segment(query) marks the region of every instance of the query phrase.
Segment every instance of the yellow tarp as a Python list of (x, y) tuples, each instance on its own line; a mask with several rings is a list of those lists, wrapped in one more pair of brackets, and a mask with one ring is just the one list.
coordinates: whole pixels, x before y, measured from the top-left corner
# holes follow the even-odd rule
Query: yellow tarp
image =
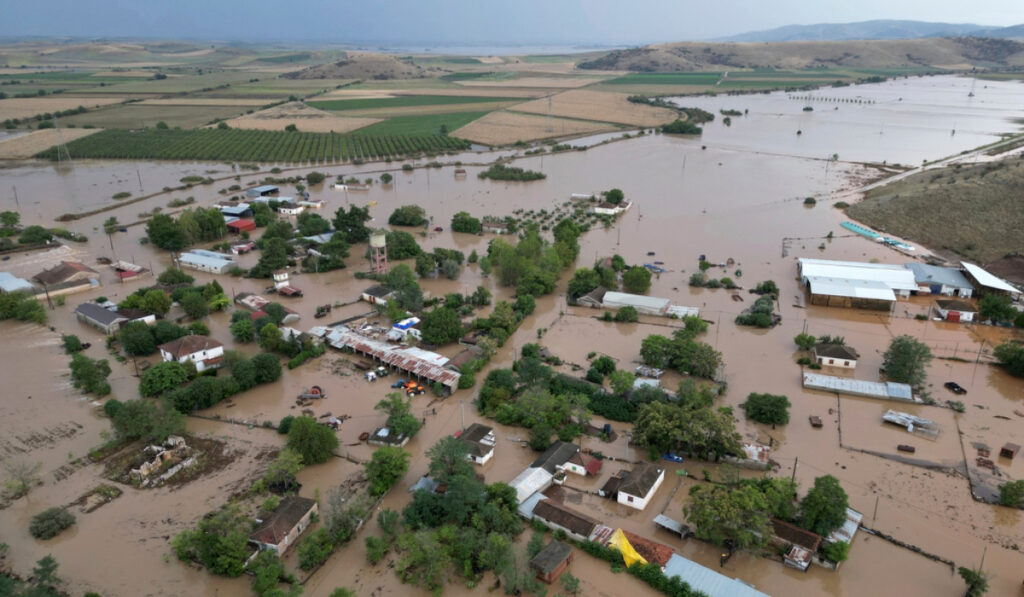
[(631, 545), (621, 529), (616, 529), (609, 541), (608, 545), (616, 548), (622, 553), (625, 564), (627, 568), (638, 562), (646, 565), (648, 563)]

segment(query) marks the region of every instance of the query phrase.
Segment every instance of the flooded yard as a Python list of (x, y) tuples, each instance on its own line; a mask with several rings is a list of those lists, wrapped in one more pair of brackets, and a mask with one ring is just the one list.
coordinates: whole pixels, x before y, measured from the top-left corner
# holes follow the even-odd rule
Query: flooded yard
[[(312, 198), (325, 200), (324, 218), (347, 204), (368, 205), (378, 227), (398, 205), (420, 204), (441, 232), (416, 233), (424, 249), (443, 247), (484, 254), (492, 235), (472, 236), (448, 231), (453, 213), (510, 215), (517, 209), (551, 210), (576, 194), (619, 188), (636, 204), (613, 227), (592, 229), (582, 237), (578, 267), (618, 252), (630, 263), (662, 261), (667, 271), (654, 278), (649, 294), (698, 309), (711, 326), (702, 338), (723, 354), (727, 391), (719, 403), (733, 408), (743, 437), (772, 445), (773, 475), (795, 476), (803, 493), (820, 474), (837, 476), (867, 525), (963, 566), (977, 566), (984, 552), (994, 595), (1013, 595), (1021, 583), (1021, 513), (974, 501), (966, 471), (975, 459), (974, 441), (997, 447), (1021, 440), (1024, 383), (989, 364), (992, 347), (1013, 335), (1012, 331), (913, 319), (931, 308), (926, 296), (899, 301), (893, 314), (809, 306), (797, 277), (796, 257), (904, 263), (912, 258), (842, 230), (843, 215), (826, 201), (878, 176), (858, 162), (920, 163), (965, 151), (1020, 128), (1010, 120), (1024, 104), (1024, 84), (980, 81), (969, 99), (970, 78), (934, 77), (816, 91), (809, 100), (781, 94), (679, 99), (679, 105), (751, 111), (725, 127), (719, 114), (700, 139), (647, 135), (572, 152), (517, 159), (515, 165), (545, 172), (547, 179), (524, 184), (478, 180), (479, 164), (510, 152), (469, 153), (440, 160), (463, 161), (469, 176), (456, 179), (450, 167), (401, 171), (401, 164), (323, 165), (296, 170), (367, 178), (388, 169), (396, 182), (362, 191), (334, 191), (326, 184), (309, 188)], [(37, 542), (27, 534), (27, 519), (47, 507), (70, 502), (102, 480), (100, 465), (82, 465), (58, 482), (54, 472), (103, 442), (109, 423), (71, 387), (58, 334), (73, 333), (93, 344), (86, 355), (111, 359), (113, 396), (123, 401), (138, 395), (131, 363), (118, 363), (104, 351), (102, 334), (75, 320), (74, 306), (100, 295), (118, 301), (147, 281), (123, 284), (96, 257), (127, 259), (158, 272), (172, 264), (169, 253), (139, 243), (144, 225), (105, 236), (101, 223), (113, 215), (124, 225), (176, 198), (192, 196), (201, 207), (226, 198), (216, 191), (266, 177), (222, 164), (79, 162), (67, 167), (35, 162), (4, 166), (0, 201), (13, 210), (15, 185), (24, 224), (54, 225), (58, 215), (115, 207), (62, 225), (91, 239), (51, 253), (13, 256), (2, 268), (28, 278), (45, 265), (73, 257), (99, 270), (102, 287), (75, 295), (49, 313), (53, 329), (3, 321), (0, 348), (6, 387), (0, 406), (0, 461), (23, 458), (42, 463), (44, 485), (0, 512), (0, 537), (11, 546), (11, 566), (25, 574), (42, 554), (53, 553), (76, 591), (95, 590), (107, 595), (247, 595), (249, 579), (222, 579), (176, 561), (168, 539), (250, 484), (265, 464), (258, 454), (283, 446), (284, 437), (258, 425), (301, 412), (294, 399), (304, 388), (320, 384), (328, 396), (312, 405), (315, 415), (350, 415), (339, 432), (341, 458), (301, 471), (302, 496), (321, 495), (358, 472), (373, 450), (357, 438), (382, 424), (385, 417), (373, 409), (397, 375), (369, 384), (346, 356), (336, 350), (200, 414), (245, 424), (190, 418), (189, 431), (219, 439), (241, 454), (229, 467), (183, 486), (142, 491), (131, 487), (55, 540)], [(948, 567), (861, 531), (838, 573), (815, 567), (803, 575), (772, 561), (738, 553), (720, 571), (772, 595), (959, 594), (964, 584)], [(795, 334), (841, 336), (861, 354), (854, 377), (878, 381), (882, 355), (893, 337), (909, 333), (929, 345), (937, 358), (930, 364), (927, 390), (940, 406), (908, 405), (803, 390)], [(633, 369), (644, 336), (673, 332), (673, 321), (647, 316), (638, 323), (601, 323), (598, 311), (566, 305), (565, 289), (569, 273), (497, 354), (489, 367), (508, 367), (526, 342), (540, 342), (567, 363), (586, 367), (590, 351), (610, 355), (622, 369)], [(724, 467), (699, 462), (663, 463), (667, 478), (646, 511), (632, 510), (590, 494), (626, 463), (606, 462), (599, 478), (573, 479), (565, 501), (599, 521), (669, 545), (685, 556), (718, 571), (720, 551), (712, 545), (671, 536), (650, 522), (660, 511), (682, 520), (689, 489), (706, 469), (718, 476)], [(412, 455), (409, 471), (380, 506), (401, 509), (409, 500), (408, 488), (427, 470), (427, 448), (475, 421), (494, 426), (498, 442), (494, 459), (478, 471), (490, 482), (511, 480), (537, 456), (519, 443), (529, 432), (485, 421), (471, 404), (476, 391), (462, 390), (441, 401), (426, 393), (413, 399), (413, 413), (426, 425), (406, 448)], [(360, 247), (354, 247), (346, 270), (294, 276), (305, 297), (280, 300), (302, 316), (298, 330), (372, 311), (357, 295), (372, 283), (352, 275), (368, 268)], [(335, 586), (351, 586), (361, 595), (425, 595), (400, 583), (386, 564), (366, 565), (362, 535), (379, 532), (371, 521), (355, 540), (338, 550), (305, 585), (306, 595), (327, 595)], [(587, 595), (654, 595), (646, 585), (581, 553), (572, 568)], [(756, 298), (745, 290), (768, 278), (779, 284), (782, 324), (767, 331), (737, 326), (732, 320)], [(776, 428), (747, 421), (740, 406), (751, 392), (786, 394), (792, 422)], [(426, 279), (423, 290), (434, 296), (486, 287), (500, 300), (512, 294), (469, 264), (458, 280)], [(942, 431), (934, 442), (880, 422), (889, 407), (938, 421)], [(742, 301), (731, 299), (732, 291), (689, 288), (701, 254), (717, 265), (707, 273), (736, 280)], [(121, 206), (111, 196), (126, 189), (138, 197), (156, 192), (191, 174), (227, 179)], [(611, 445), (586, 437), (582, 445), (631, 462), (646, 458), (646, 451), (626, 444), (628, 424), (611, 423), (621, 437)], [(263, 292), (269, 281), (188, 272), (201, 284), (217, 278), (228, 293)], [(237, 345), (228, 333), (229, 314), (210, 317), (211, 335), (231, 348), (253, 353), (256, 345)], [(1024, 463), (1019, 459), (998, 461), (1004, 480), (1024, 478)], [(449, 595), (486, 595), (489, 577), (473, 590), (456, 583), (445, 588)], [(312, 318), (317, 304), (344, 304), (323, 321)], [(917, 463), (898, 460), (897, 444), (915, 445)], [(969, 392), (956, 398), (941, 385), (954, 380)], [(966, 413), (940, 407), (952, 398), (965, 401)], [(672, 390), (681, 378), (668, 373), (661, 385)], [(242, 268), (256, 264), (257, 254), (239, 257)], [(823, 418), (821, 430), (807, 424), (811, 414)], [(820, 198), (814, 208), (803, 205), (807, 196)], [(293, 186), (282, 185), (281, 195), (295, 195)]]

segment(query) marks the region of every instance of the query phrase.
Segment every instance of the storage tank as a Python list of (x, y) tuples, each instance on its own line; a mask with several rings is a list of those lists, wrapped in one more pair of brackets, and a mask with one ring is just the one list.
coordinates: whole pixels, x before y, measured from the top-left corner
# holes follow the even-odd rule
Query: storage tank
[(373, 231), (370, 236), (369, 243), (371, 248), (384, 248), (386, 244), (386, 234), (383, 230)]

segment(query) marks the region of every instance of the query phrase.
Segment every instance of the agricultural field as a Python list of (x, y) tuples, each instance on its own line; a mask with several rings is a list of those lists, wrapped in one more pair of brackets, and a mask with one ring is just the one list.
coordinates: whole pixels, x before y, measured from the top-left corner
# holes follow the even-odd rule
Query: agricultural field
[(492, 80), (486, 79), (471, 79), (455, 81), (460, 86), (470, 88), (475, 92), (479, 88), (488, 87), (497, 89), (514, 88), (557, 89), (577, 88), (601, 82), (602, 78), (574, 76), (543, 76), (535, 75)]
[(445, 105), (517, 101), (521, 98), (507, 97), (496, 97), (461, 95), (406, 95), (394, 97), (314, 101), (308, 104), (319, 109), (335, 111), (358, 110)]
[(550, 118), (539, 115), (503, 111), (492, 112), (452, 132), (452, 135), (482, 144), (497, 146), (508, 145), (521, 141), (525, 142), (583, 134), (616, 130), (617, 126), (606, 123), (562, 118)]
[(488, 111), (475, 111), (473, 112), (455, 112), (440, 114), (427, 114), (399, 116), (369, 126), (358, 131), (362, 135), (438, 135), (443, 124), (449, 132), (453, 131), (489, 113)]
[(259, 107), (265, 105), (267, 101), (260, 98), (228, 98), (206, 97), (175, 97), (177, 98), (159, 99), (148, 99), (138, 102), (138, 105), (171, 106), (230, 106)]
[[(439, 135), (365, 135), (244, 130), (203, 129), (199, 130), (149, 129), (137, 131), (111, 129), (68, 143), (67, 147), (72, 158), (197, 160), (293, 163), (347, 161), (357, 159), (369, 159), (466, 149), (470, 143), (460, 139)], [(37, 155), (42, 158), (56, 159), (55, 147)]]
[(283, 130), (288, 126), (294, 124), (301, 132), (332, 132), (343, 133), (369, 126), (381, 121), (373, 118), (340, 116), (314, 108), (300, 102), (291, 102), (228, 120), (227, 124), (233, 128), (268, 130)]
[(54, 146), (62, 140), (66, 143), (85, 136), (98, 132), (98, 129), (63, 129), (59, 131), (55, 129), (43, 129), (0, 140), (0, 159), (27, 159)]
[(139, 103), (132, 103), (88, 112), (64, 118), (60, 121), (62, 126), (91, 126), (99, 128), (137, 128), (152, 127), (161, 121), (172, 127), (193, 128), (203, 126), (217, 119), (228, 119), (243, 114), (249, 108), (245, 106), (189, 105), (147, 105)]
[(32, 98), (11, 98), (0, 100), (0, 120), (30, 118), (38, 114), (51, 113), (74, 109), (81, 106), (91, 109), (95, 107), (121, 103), (125, 97), (74, 97), (63, 95)]
[(580, 119), (637, 126), (654, 126), (670, 122), (677, 117), (677, 113), (673, 110), (628, 102), (626, 94), (584, 90), (571, 90), (560, 93), (549, 98), (538, 99), (515, 107), (515, 111)]
[(163, 95), (173, 93), (197, 92), (203, 90), (211, 90), (222, 86), (246, 83), (253, 77), (252, 73), (232, 71), (219, 71), (202, 74), (191, 74), (179, 76), (169, 76), (165, 79), (159, 80), (144, 80), (121, 82), (101, 87), (94, 87), (81, 91), (85, 93), (136, 94), (144, 94)]
[(238, 84), (233, 84), (229, 87), (197, 92), (194, 97), (229, 97), (283, 99), (293, 95), (301, 97), (316, 95), (343, 87), (353, 82), (353, 79), (320, 79), (314, 80), (288, 79), (272, 77), (252, 77), (259, 80)]

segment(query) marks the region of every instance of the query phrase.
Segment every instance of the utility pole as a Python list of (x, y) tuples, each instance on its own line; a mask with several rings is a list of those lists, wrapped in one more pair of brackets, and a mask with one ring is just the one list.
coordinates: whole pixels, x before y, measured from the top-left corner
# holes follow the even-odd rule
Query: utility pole
[(17, 192), (16, 185), (12, 185), (13, 192), (16, 205), (16, 208), (20, 210), (20, 204), (18, 198)]
[(795, 482), (795, 476), (797, 468), (798, 462), (798, 455), (794, 460), (794, 466), (791, 481)]
[(465, 401), (460, 400), (460, 408), (461, 416), (462, 430), (466, 429), (465, 421), (464, 402)]

